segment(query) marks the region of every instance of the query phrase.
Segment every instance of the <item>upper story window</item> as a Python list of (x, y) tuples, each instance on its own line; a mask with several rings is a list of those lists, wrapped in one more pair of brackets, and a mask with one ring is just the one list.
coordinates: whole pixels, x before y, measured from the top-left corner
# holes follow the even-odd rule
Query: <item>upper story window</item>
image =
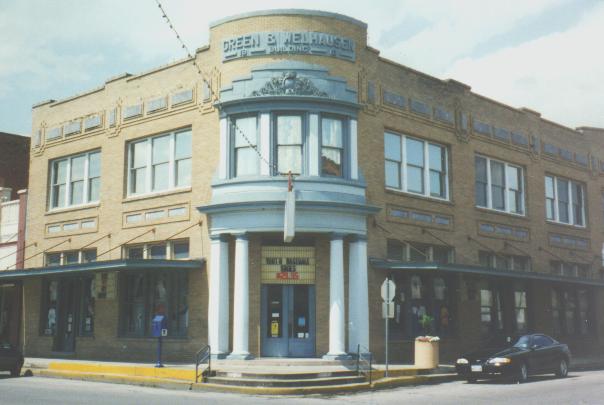
[(279, 173), (288, 173), (290, 170), (292, 174), (302, 174), (302, 169), (303, 155), (302, 116), (298, 115), (278, 115), (276, 128), (277, 136), (277, 165)]
[(406, 192), (442, 199), (448, 199), (448, 167), (447, 148), (441, 145), (402, 135), (385, 132), (384, 137), (385, 171), (386, 187), (399, 189)]
[(238, 118), (233, 122), (235, 127), (232, 131), (234, 139), (234, 143), (235, 176), (247, 176), (259, 174), (259, 157), (255, 149), (258, 147), (258, 141), (257, 116), (244, 117)]
[(178, 188), (190, 186), (191, 182), (191, 129), (147, 138), (129, 143), (128, 148), (128, 195), (132, 195), (163, 191)]
[(226, 171), (232, 177), (286, 174), (291, 171), (292, 175), (307, 176), (326, 176), (347, 178), (352, 175), (350, 151), (350, 120), (343, 116), (330, 113), (309, 113), (302, 111), (277, 111), (273, 112), (263, 112), (253, 115), (235, 115), (228, 118), (229, 133), (226, 139), (228, 152), (225, 156), (227, 160), (224, 165)]
[(322, 175), (335, 176), (341, 177), (343, 174), (344, 138), (343, 131), (343, 122), (339, 119), (324, 117), (321, 121), (321, 171)]
[(100, 189), (100, 151), (91, 152), (53, 160), (51, 162), (50, 208), (54, 209), (80, 205), (99, 201)]
[(551, 175), (545, 175), (546, 216), (547, 220), (567, 224), (583, 227), (585, 226), (585, 207), (584, 186), (578, 182), (563, 178)]
[(524, 215), (524, 191), (523, 168), (503, 162), (481, 156), (475, 156), (475, 198), (477, 206), (510, 213)]

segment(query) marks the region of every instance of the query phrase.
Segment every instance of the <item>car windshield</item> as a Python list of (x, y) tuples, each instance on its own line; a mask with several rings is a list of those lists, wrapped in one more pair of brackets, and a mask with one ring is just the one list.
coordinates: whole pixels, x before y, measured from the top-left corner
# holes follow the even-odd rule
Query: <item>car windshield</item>
[(515, 347), (522, 348), (528, 348), (529, 346), (530, 340), (530, 336), (521, 336), (516, 342), (513, 346)]

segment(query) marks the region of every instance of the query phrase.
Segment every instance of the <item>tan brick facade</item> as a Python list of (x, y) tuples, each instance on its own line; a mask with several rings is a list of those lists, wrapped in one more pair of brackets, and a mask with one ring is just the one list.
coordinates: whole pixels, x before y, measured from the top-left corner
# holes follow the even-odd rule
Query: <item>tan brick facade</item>
[[(40, 133), (40, 143), (32, 142), (30, 165), (27, 244), (38, 243), (25, 251), (25, 268), (43, 267), (45, 253), (95, 247), (99, 254), (133, 239), (133, 243), (161, 241), (198, 222), (202, 224), (177, 235), (190, 241), (190, 258), (205, 259), (205, 267), (189, 271), (188, 297), (189, 323), (187, 338), (168, 338), (165, 349), (167, 359), (188, 360), (207, 340), (211, 219), (195, 209), (211, 203), (221, 152), (219, 137), (220, 106), (216, 105), (220, 91), (261, 65), (283, 61), (319, 65), (327, 69), (330, 76), (341, 77), (358, 95), (358, 167), (366, 183), (366, 201), (382, 210), (367, 217), (368, 257), (378, 259), (387, 258), (387, 239), (454, 247), (455, 264), (479, 266), (478, 250), (490, 250), (505, 254), (530, 256), (533, 273), (550, 273), (550, 261), (591, 262), (589, 279), (602, 281), (601, 251), (604, 241), (604, 213), (602, 209), (604, 130), (587, 128), (576, 131), (542, 119), (534, 112), (513, 108), (472, 93), (468, 86), (452, 81), (442, 81), (380, 57), (378, 51), (367, 46), (366, 27), (336, 16), (305, 14), (278, 15), (270, 13), (226, 21), (212, 27), (209, 46), (198, 50), (195, 59), (212, 85), (213, 97), (204, 98), (204, 84), (189, 61), (185, 60), (145, 73), (108, 80), (101, 88), (66, 100), (43, 103), (33, 109), (33, 133)], [(192, 129), (191, 187), (138, 197), (127, 197), (127, 143), (133, 140), (188, 127)], [(449, 199), (444, 201), (384, 188), (384, 131), (391, 131), (438, 143), (448, 148)], [(265, 55), (222, 62), (222, 40), (255, 32), (297, 31), (326, 32), (353, 39), (356, 45), (356, 60), (348, 61), (328, 56), (301, 54)], [(54, 159), (92, 150), (101, 150), (101, 189), (99, 202), (80, 207), (49, 210), (50, 162)], [(96, 301), (94, 337), (76, 337), (75, 355), (79, 358), (146, 359), (153, 355), (154, 338), (121, 338), (118, 327), (121, 287), (118, 283), (116, 298)], [(525, 215), (514, 215), (475, 207), (474, 156), (478, 154), (523, 167)], [(450, 277), (450, 302), (455, 332), (441, 340), (445, 359), (480, 343), (480, 290), (490, 277), (447, 272)], [(586, 227), (579, 227), (552, 223), (545, 220), (544, 175), (559, 175), (585, 184)], [(324, 355), (329, 349), (329, 234), (308, 233), (316, 242), (316, 356)], [(260, 273), (262, 240), (267, 236), (279, 238), (279, 234), (249, 234), (249, 350), (255, 356), (262, 354)], [(25, 280), (25, 354), (45, 357), (52, 353), (52, 338), (40, 334), (41, 282), (39, 278)], [(525, 279), (530, 329), (553, 334), (550, 303), (550, 282)], [(384, 341), (379, 286), (390, 271), (368, 266), (370, 349), (381, 359)], [(603, 287), (585, 286), (592, 292), (590, 336), (582, 338), (563, 337), (590, 351), (604, 344)], [(388, 215), (388, 206), (448, 216), (453, 224), (447, 229), (422, 224), (398, 222)], [(170, 206), (186, 206), (188, 215), (175, 220), (129, 226), (125, 221), (126, 212), (144, 212)], [(529, 230), (528, 240), (520, 242), (506, 237), (488, 237), (478, 233), (480, 221)], [(98, 114), (102, 119), (99, 127), (48, 140), (54, 128)], [(526, 145), (479, 134), (472, 125), (478, 121), (526, 135)], [(48, 233), (48, 226), (94, 217), (98, 226), (92, 231)], [(550, 233), (590, 240), (587, 251), (550, 246)], [(587, 165), (547, 155), (543, 149), (545, 142), (588, 157)], [(410, 361), (412, 338), (393, 339), (391, 354), (396, 361)], [(230, 319), (233, 319), (234, 239), (229, 247)], [(147, 101), (167, 96), (167, 108), (151, 113), (147, 111)], [(170, 102), (172, 94), (192, 89), (192, 101), (175, 105)], [(130, 105), (144, 104), (142, 116), (123, 120), (122, 115)], [(431, 109), (428, 115), (412, 111), (410, 100), (420, 100)], [(404, 108), (384, 101), (388, 92), (405, 97)], [(453, 123), (435, 118), (436, 107), (453, 113)], [(117, 248), (97, 260), (122, 259), (123, 249)], [(345, 240), (344, 269), (348, 269), (348, 235)], [(515, 278), (492, 278), (513, 286)], [(348, 296), (348, 270), (345, 274), (344, 291)], [(113, 110), (117, 115), (115, 126), (110, 123)], [(136, 238), (154, 226), (157, 231)], [(461, 127), (462, 116), (467, 117), (467, 128)], [(408, 274), (423, 274), (429, 270), (419, 269)], [(537, 137), (540, 143), (534, 151), (532, 145)], [(392, 270), (398, 278), (402, 271)]]

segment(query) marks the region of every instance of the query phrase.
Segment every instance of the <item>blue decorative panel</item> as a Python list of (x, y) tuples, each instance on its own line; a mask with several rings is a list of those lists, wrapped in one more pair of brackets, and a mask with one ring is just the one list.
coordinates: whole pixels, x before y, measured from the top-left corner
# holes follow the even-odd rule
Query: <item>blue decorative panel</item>
[(371, 104), (375, 104), (376, 96), (376, 87), (374, 82), (370, 81), (368, 81), (367, 86), (367, 94), (368, 102)]
[(46, 139), (50, 140), (58, 138), (62, 136), (61, 127), (56, 127), (46, 131)]
[(65, 136), (76, 134), (81, 132), (81, 121), (77, 120), (78, 121), (73, 121), (63, 126), (63, 132)]
[(87, 117), (84, 121), (84, 129), (87, 131), (101, 126), (101, 122), (102, 123), (100, 114), (95, 114), (95, 115)]
[(510, 138), (510, 133), (507, 129), (501, 128), (495, 128), (494, 134), (495, 138), (496, 138), (503, 141), (509, 142)]
[(189, 102), (193, 100), (193, 92), (192, 88), (187, 90), (181, 91), (173, 94), (171, 97), (171, 104), (173, 105), (177, 105), (183, 103)]
[(512, 143), (519, 145), (525, 146), (529, 144), (528, 138), (523, 134), (521, 133), (516, 132), (512, 132), (511, 135)]
[(109, 120), (109, 126), (112, 127), (116, 125), (117, 119), (117, 110), (114, 108), (109, 111), (109, 117), (108, 122)]
[(564, 149), (561, 148), (559, 149), (560, 155), (564, 160), (571, 161), (573, 160), (573, 154), (571, 151)]
[(548, 143), (544, 143), (543, 145), (543, 149), (545, 153), (552, 155), (558, 155), (559, 148), (554, 145)]
[(454, 116), (453, 112), (444, 109), (437, 106), (434, 110), (434, 118), (440, 121), (452, 124), (454, 123)]
[(492, 130), (490, 125), (480, 121), (474, 119), (473, 123), (473, 127), (474, 131), (484, 135), (488, 135), (489, 137), (492, 133)]
[(575, 162), (585, 167), (587, 167), (589, 162), (588, 156), (586, 154), (576, 153), (575, 154)]
[(415, 112), (416, 113), (429, 116), (431, 115), (431, 109), (429, 105), (420, 101), (412, 99), (411, 98), (410, 105), (411, 111)]
[(128, 119), (140, 116), (142, 115), (142, 104), (136, 104), (138, 105), (133, 105), (124, 107), (123, 114), (122, 113), (123, 119)]
[(161, 97), (151, 100), (146, 103), (146, 107), (147, 113), (151, 113), (157, 111), (167, 108), (167, 98), (165, 97)]
[(404, 96), (393, 93), (392, 92), (384, 91), (383, 94), (383, 100), (384, 104), (390, 105), (401, 109), (405, 109), (406, 107), (406, 100)]

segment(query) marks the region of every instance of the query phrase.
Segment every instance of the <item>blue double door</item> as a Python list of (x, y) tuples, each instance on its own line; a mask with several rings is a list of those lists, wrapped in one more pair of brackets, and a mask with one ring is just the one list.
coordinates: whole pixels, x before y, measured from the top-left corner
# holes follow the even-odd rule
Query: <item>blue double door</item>
[(262, 351), (261, 355), (267, 357), (315, 357), (315, 285), (287, 285), (263, 284), (261, 294), (262, 303), (261, 308), (262, 314), (261, 319)]

